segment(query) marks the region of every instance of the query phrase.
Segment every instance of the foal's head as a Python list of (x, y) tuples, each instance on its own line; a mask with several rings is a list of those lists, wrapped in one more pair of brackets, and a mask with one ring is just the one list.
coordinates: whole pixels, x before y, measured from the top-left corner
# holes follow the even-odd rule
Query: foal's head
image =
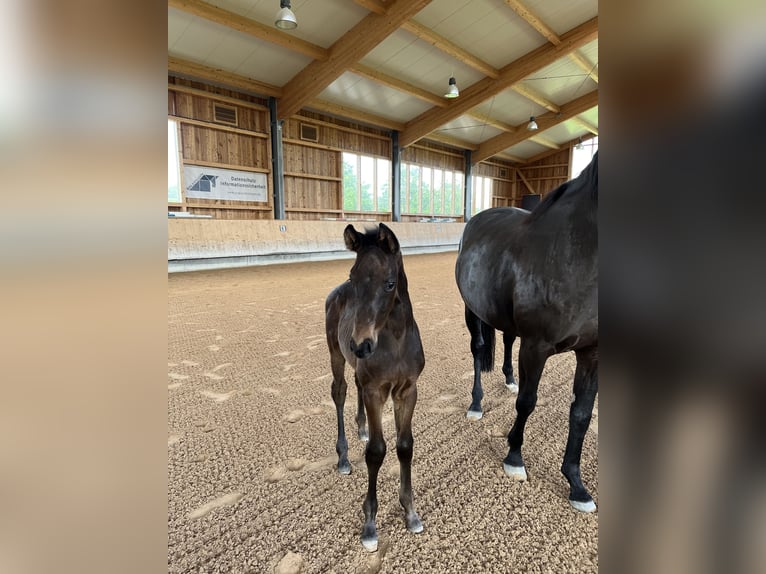
[(356, 260), (350, 272), (350, 282), (353, 290), (354, 324), (349, 345), (352, 352), (358, 357), (363, 359), (371, 355), (376, 349), (378, 336), (395, 304), (398, 289), (407, 287), (398, 285), (402, 259), (398, 240), (390, 229), (381, 223), (378, 228), (364, 233), (357, 232), (351, 224), (347, 226), (344, 232), (345, 247), (357, 254)]

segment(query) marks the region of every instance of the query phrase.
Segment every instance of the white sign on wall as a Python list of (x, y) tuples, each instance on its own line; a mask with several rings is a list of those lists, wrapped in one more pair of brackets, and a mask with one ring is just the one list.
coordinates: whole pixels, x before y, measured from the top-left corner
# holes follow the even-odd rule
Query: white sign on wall
[(186, 198), (265, 202), (268, 202), (268, 195), (267, 174), (189, 165), (184, 165), (184, 172)]

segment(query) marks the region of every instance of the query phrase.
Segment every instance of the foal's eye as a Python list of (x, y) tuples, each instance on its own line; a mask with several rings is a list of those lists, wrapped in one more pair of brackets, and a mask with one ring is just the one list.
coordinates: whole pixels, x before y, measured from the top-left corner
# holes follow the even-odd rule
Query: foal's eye
[(395, 281), (387, 281), (385, 287), (386, 291), (389, 292), (393, 291), (393, 288), (394, 290), (396, 284)]

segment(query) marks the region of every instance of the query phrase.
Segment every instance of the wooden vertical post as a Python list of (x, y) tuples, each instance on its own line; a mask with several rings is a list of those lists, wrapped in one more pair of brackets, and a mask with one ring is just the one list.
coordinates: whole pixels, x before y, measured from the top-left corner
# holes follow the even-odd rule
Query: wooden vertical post
[(274, 195), (274, 211), (275, 219), (282, 220), (286, 218), (285, 209), (284, 174), (284, 161), (282, 141), (282, 130), (283, 122), (278, 119), (276, 98), (269, 96), (269, 106), (271, 130), (272, 168)]
[(464, 191), (464, 221), (467, 222), (471, 219), (473, 197), (472, 182), (472, 173), (471, 150), (464, 150), (465, 162)]
[(401, 221), (401, 151), (399, 145), (399, 132), (395, 130), (391, 132), (392, 149), (391, 149), (392, 171), (391, 169), (392, 176), (391, 195), (392, 221)]

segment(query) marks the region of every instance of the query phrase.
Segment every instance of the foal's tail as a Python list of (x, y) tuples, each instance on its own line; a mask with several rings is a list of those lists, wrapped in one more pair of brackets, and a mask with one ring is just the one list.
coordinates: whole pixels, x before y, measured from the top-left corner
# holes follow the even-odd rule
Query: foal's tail
[(466, 323), (471, 335), (471, 350), (475, 360), (478, 360), (481, 372), (491, 372), (494, 368), (495, 340), (495, 329), (483, 321), (466, 306), (465, 309), (465, 317)]

